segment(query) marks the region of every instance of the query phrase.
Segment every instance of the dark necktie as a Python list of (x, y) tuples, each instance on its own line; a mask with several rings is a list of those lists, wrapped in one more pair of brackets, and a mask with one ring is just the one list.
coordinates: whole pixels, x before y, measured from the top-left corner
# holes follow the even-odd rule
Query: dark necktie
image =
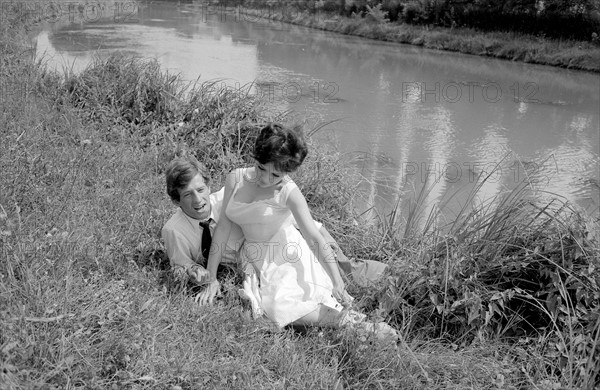
[(206, 220), (208, 221), (200, 222), (200, 226), (201, 226), (203, 230), (202, 233), (202, 237), (201, 246), (202, 256), (206, 259), (208, 259), (212, 239), (209, 226), (210, 222), (210, 219)]

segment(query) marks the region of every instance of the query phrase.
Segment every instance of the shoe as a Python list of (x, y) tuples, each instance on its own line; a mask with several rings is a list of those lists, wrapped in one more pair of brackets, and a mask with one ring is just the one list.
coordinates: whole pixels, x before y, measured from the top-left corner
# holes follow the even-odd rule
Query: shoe
[(345, 328), (354, 330), (357, 333), (360, 340), (365, 341), (369, 338), (374, 336), (378, 340), (391, 342), (395, 343), (400, 339), (396, 330), (385, 322), (368, 322), (366, 319), (366, 315), (353, 310), (347, 310), (342, 316), (339, 324), (340, 328)]
[(380, 341), (384, 341), (396, 343), (399, 339), (398, 332), (388, 324), (384, 322), (372, 323), (374, 322), (360, 322), (362, 323), (353, 324), (353, 327), (357, 332), (360, 336), (373, 337)]
[(343, 327), (347, 326), (350, 324), (355, 324), (363, 322), (366, 320), (366, 315), (351, 309), (344, 309), (342, 312), (341, 318), (339, 324), (340, 328)]

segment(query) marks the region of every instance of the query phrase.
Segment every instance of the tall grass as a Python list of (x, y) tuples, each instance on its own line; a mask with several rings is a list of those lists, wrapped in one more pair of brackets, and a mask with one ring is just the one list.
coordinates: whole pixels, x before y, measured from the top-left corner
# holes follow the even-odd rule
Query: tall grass
[[(556, 196), (545, 203), (538, 200), (545, 198), (527, 182), (521, 183), (512, 190), (499, 196), (493, 202), (471, 205), (480, 185), (490, 178), (489, 174), (478, 181), (460, 212), (445, 225), (431, 223), (436, 220), (445, 220), (439, 215), (444, 208), (438, 208), (428, 215), (420, 215), (420, 203), (430, 188), (425, 186), (415, 199), (415, 204), (404, 223), (404, 247), (414, 250), (405, 250), (403, 260), (392, 264), (395, 271), (381, 291), (381, 306), (395, 318), (400, 328), (412, 331), (416, 329), (455, 345), (466, 345), (500, 339), (517, 346), (527, 345), (529, 352), (539, 357), (540, 365), (526, 370), (533, 384), (548, 381), (569, 388), (592, 388), (598, 384), (598, 335), (600, 327), (600, 247), (593, 231), (589, 231), (590, 226), (598, 226), (581, 210)], [(427, 219), (427, 223), (418, 225), (414, 222), (419, 218)]]

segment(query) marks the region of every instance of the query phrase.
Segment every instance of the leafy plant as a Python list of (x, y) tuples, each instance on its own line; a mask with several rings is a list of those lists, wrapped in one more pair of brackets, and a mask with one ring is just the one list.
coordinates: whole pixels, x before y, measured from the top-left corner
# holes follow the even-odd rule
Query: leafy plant
[(390, 21), (388, 17), (389, 12), (382, 9), (382, 2), (374, 6), (366, 5), (367, 12), (365, 17), (367, 20), (382, 24), (389, 23)]

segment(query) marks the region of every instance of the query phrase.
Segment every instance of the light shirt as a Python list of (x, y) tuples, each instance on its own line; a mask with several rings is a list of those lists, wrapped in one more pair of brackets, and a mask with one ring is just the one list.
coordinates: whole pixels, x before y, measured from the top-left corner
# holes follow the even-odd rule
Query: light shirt
[[(186, 268), (195, 264), (206, 265), (206, 260), (203, 258), (201, 249), (202, 239), (202, 229), (199, 224), (201, 221), (190, 217), (184, 213), (182, 209), (178, 208), (174, 215), (169, 219), (162, 229), (161, 235), (172, 267), (180, 266)], [(237, 254), (243, 242), (243, 236), (241, 230), (237, 225), (233, 224), (229, 239), (221, 261), (224, 263), (235, 263), (237, 260)], [(209, 227), (213, 235), (219, 218), (223, 202), (224, 188), (219, 191), (209, 195), (209, 199), (211, 206), (210, 223)]]

